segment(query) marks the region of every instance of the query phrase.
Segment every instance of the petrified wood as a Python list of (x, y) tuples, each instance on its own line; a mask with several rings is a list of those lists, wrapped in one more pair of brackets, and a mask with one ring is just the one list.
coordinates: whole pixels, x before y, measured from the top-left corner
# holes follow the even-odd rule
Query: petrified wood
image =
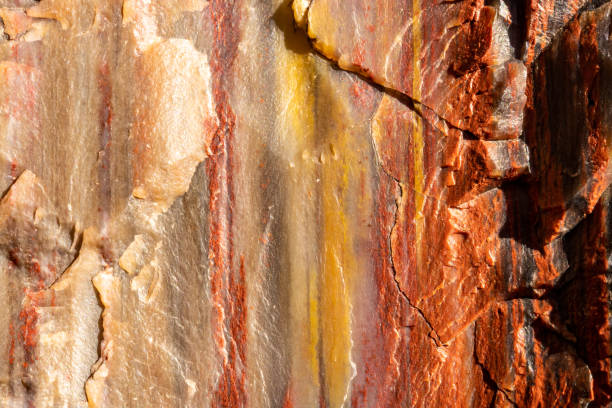
[(610, 320), (610, 147), (612, 135), (612, 3), (599, 0), (163, 0), (0, 0), (0, 331), (0, 407), (606, 407), (612, 403)]

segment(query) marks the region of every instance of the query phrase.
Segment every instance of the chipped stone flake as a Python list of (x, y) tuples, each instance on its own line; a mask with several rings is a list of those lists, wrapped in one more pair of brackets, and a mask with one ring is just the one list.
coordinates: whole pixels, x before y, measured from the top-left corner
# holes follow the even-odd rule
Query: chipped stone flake
[(139, 96), (135, 102), (135, 122), (131, 132), (131, 144), (134, 155), (133, 169), (134, 179), (133, 195), (137, 198), (151, 201), (159, 205), (162, 210), (167, 209), (177, 197), (186, 192), (196, 167), (207, 155), (207, 149), (213, 136), (216, 125), (216, 116), (213, 110), (210, 80), (210, 71), (206, 56), (194, 49), (192, 44), (186, 40), (172, 39), (156, 43), (146, 50), (139, 59), (138, 68), (141, 73), (138, 86)]

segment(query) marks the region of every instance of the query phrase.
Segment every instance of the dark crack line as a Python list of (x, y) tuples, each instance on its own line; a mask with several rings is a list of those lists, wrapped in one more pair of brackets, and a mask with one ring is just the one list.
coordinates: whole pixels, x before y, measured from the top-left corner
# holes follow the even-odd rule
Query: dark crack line
[(383, 161), (380, 157), (379, 153), (379, 149), (376, 142), (370, 133), (370, 140), (375, 157), (376, 164), (380, 167), (384, 174), (393, 180), (398, 184), (403, 187), (411, 190), (416, 194), (435, 201), (449, 207), (454, 208), (462, 203), (459, 203), (455, 206), (451, 206), (447, 201), (442, 198), (427, 194), (425, 192), (417, 190), (417, 189), (409, 185), (407, 181), (399, 179), (391, 174), (384, 166)]
[[(460, 131), (465, 136), (473, 136), (468, 130), (456, 126), (440, 115), (432, 108), (400, 91), (383, 85), (375, 81), (366, 72), (348, 70), (340, 67), (338, 61), (322, 53), (316, 46), (317, 39), (308, 35), (309, 12), (314, 0), (310, 0), (304, 12), (304, 27), (299, 27), (294, 19), (295, 29), (303, 32), (311, 47), (313, 54), (326, 61), (339, 70), (354, 76), (360, 80), (364, 81), (381, 92), (396, 100), (417, 114), (423, 121), (435, 128), (438, 128), (423, 115), (422, 109), (427, 109), (441, 122), (450, 129)], [(428, 327), (430, 331), (428, 335), (433, 340), (437, 347), (446, 346), (422, 310), (411, 302), (409, 297), (403, 291), (397, 276), (397, 270), (394, 263), (392, 245), (392, 235), (398, 222), (400, 205), (397, 201), (403, 198), (403, 182), (390, 174), (381, 162), (377, 161), (384, 174), (394, 181), (400, 190), (400, 196), (396, 198), (395, 203), (396, 208), (394, 222), (389, 234), (388, 243), (390, 253), (389, 257), (394, 281), (399, 292), (410, 307), (417, 311)], [(581, 7), (569, 21), (580, 18), (583, 13), (594, 10), (610, 2), (610, 0), (594, 0)], [(543, 295), (527, 296), (523, 294), (510, 294), (501, 301), (511, 301), (517, 299), (544, 299), (550, 296), (548, 289)], [(516, 407), (516, 403), (509, 398), (505, 391), (499, 388), (483, 365), (476, 361), (483, 371), (483, 375), (490, 380), (495, 389), (503, 393), (508, 400)], [(559, 31), (549, 42), (547, 46), (540, 51), (540, 55), (547, 51), (555, 40), (567, 30), (567, 23)], [(537, 59), (536, 57), (530, 65), (534, 64)], [(401, 326), (405, 328), (412, 326)]]
[(70, 262), (52, 282), (41, 290), (48, 290), (52, 288), (77, 261), (79, 257), (81, 250), (83, 239), (83, 232), (79, 231), (77, 226), (73, 224), (71, 233), (72, 237), (71, 249), (74, 248), (75, 254), (73, 258)]
[[(351, 74), (364, 81), (381, 92), (398, 101), (413, 111), (423, 120), (435, 128), (438, 128), (427, 119), (417, 105), (421, 106), (425, 109), (429, 110), (437, 119), (445, 124), (449, 129), (453, 129), (461, 132), (469, 138), (474, 135), (469, 130), (455, 126), (442, 116), (438, 114), (435, 110), (422, 102), (409, 96), (405, 93), (381, 84), (377, 82), (365, 72), (353, 71), (340, 67), (338, 61), (324, 54), (317, 48), (316, 43), (317, 39), (308, 35), (308, 29), (309, 23), (308, 18), (309, 12), (314, 0), (310, 0), (304, 14), (304, 27), (298, 26), (295, 20), (293, 22), (296, 29), (302, 31), (310, 44), (314, 54), (327, 61), (339, 70)], [(592, 11), (601, 7), (608, 3), (612, 0), (594, 0), (582, 6), (569, 20), (579, 19), (584, 12)], [(541, 50), (538, 55), (545, 53), (551, 46), (551, 44), (567, 30), (567, 23), (551, 38), (546, 47)], [(525, 61), (520, 60), (526, 67), (533, 66), (538, 58), (536, 56), (530, 64), (526, 64)], [(292, 2), (289, 6), (292, 7)], [(455, 0), (449, 2), (455, 2)]]
[[(437, 127), (426, 118), (425, 118), (419, 106), (430, 111), (439, 121), (444, 123), (449, 129), (453, 129), (471, 135), (469, 130), (457, 127), (441, 116), (433, 109), (422, 102), (417, 100), (398, 90), (388, 87), (377, 82), (365, 73), (357, 71), (353, 71), (342, 68), (336, 60), (324, 54), (317, 48), (316, 43), (317, 39), (308, 35), (308, 15), (314, 0), (311, 0), (308, 5), (304, 13), (304, 23), (305, 27), (300, 27), (294, 19), (293, 21), (295, 29), (303, 32), (311, 47), (313, 54), (328, 62), (336, 69), (347, 73), (354, 76), (404, 105), (417, 114), (420, 118), (436, 129)], [(292, 7), (292, 2), (289, 6)]]
[[(400, 205), (398, 201), (401, 201), (403, 194), (403, 190), (401, 182), (391, 175), (381, 166), (384, 173), (394, 181), (400, 190), (399, 198), (396, 195), (395, 203), (396, 211), (395, 209), (394, 221), (389, 233), (388, 239), (389, 255), (389, 259), (392, 271), (393, 278), (399, 294), (404, 298), (408, 305), (418, 313), (429, 328), (428, 336), (432, 339), (437, 347), (446, 347), (447, 345), (442, 342), (438, 334), (421, 309), (413, 304), (407, 295), (401, 288), (400, 283), (397, 277), (397, 270), (395, 266), (393, 257), (392, 236), (398, 222)], [(412, 326), (403, 326), (407, 328)]]
[(422, 111), (425, 109), (429, 111), (441, 122), (450, 129), (456, 130), (462, 133), (468, 135), (467, 139), (471, 139), (475, 138), (469, 130), (458, 127), (449, 122), (448, 120), (441, 116), (432, 108), (420, 101), (411, 97), (404, 93), (393, 88), (388, 87), (376, 82), (370, 77), (363, 73), (356, 71), (347, 70), (339, 66), (337, 61), (325, 55), (318, 50), (314, 43), (317, 40), (306, 35), (315, 55), (316, 55), (328, 62), (336, 69), (351, 75), (367, 83), (374, 88), (392, 98), (408, 108), (415, 113), (425, 122), (434, 128), (439, 129), (435, 124), (425, 117)]
[[(383, 165), (379, 161), (378, 165), (386, 176), (390, 178), (396, 185), (400, 191), (399, 197), (396, 196), (395, 201), (395, 208), (394, 221), (388, 236), (389, 260), (391, 266), (393, 278), (398, 291), (410, 307), (416, 310), (428, 327), (429, 331), (428, 335), (434, 342), (437, 347), (447, 347), (448, 345), (442, 342), (440, 337), (429, 320), (421, 309), (412, 303), (410, 299), (402, 289), (399, 281), (397, 277), (397, 269), (396, 269), (393, 257), (392, 236), (398, 222), (399, 216), (400, 203), (403, 197), (404, 190), (402, 181), (398, 179), (388, 172)], [(402, 328), (412, 328), (413, 324), (406, 326), (402, 326)], [(373, 144), (374, 143), (373, 138), (371, 138)]]
[[(502, 389), (493, 378), (487, 368), (474, 356), (476, 365), (481, 369), (483, 376), (484, 381), (489, 388), (504, 395), (507, 400), (509, 401), (512, 406), (518, 408), (518, 404), (514, 400), (510, 398), (506, 390)], [(495, 402), (495, 396), (491, 405), (492, 407)]]

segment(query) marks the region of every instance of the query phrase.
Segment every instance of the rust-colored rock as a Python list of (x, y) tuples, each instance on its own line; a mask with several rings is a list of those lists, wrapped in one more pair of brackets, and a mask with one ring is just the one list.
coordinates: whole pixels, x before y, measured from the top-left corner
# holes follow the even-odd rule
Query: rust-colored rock
[(171, 0), (0, 0), (0, 329), (0, 407), (84, 407), (608, 407), (612, 402), (610, 319), (610, 188), (612, 3), (596, 0), (493, 0), (427, 1), (373, 0)]

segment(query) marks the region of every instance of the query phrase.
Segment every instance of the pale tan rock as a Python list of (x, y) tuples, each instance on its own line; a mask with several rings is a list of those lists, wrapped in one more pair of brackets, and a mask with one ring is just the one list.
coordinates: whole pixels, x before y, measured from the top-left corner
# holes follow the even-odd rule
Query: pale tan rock
[(46, 291), (51, 300), (50, 305), (38, 307), (38, 356), (32, 374), (36, 378), (38, 389), (35, 400), (35, 406), (51, 408), (61, 406), (79, 407), (87, 405), (83, 384), (91, 374), (91, 368), (98, 358), (99, 340), (99, 323), (102, 310), (91, 279), (105, 268), (105, 264), (98, 246), (98, 238), (91, 228), (84, 232), (82, 245), (77, 258), (56, 283)]
[(147, 247), (147, 243), (143, 235), (136, 235), (131, 243), (119, 259), (119, 266), (129, 274), (132, 275), (144, 265), (146, 260), (145, 255)]
[(311, 0), (295, 0), (292, 4), (294, 16), (296, 22), (301, 28), (306, 28), (307, 22), (307, 17), (308, 9), (311, 3)]
[[(185, 228), (182, 224), (177, 231), (163, 229), (163, 241), (156, 241), (150, 236), (136, 239), (120, 258), (123, 265), (128, 265), (131, 275), (118, 268), (106, 268), (92, 279), (104, 308), (102, 316), (103, 336), (100, 359), (93, 369), (93, 374), (86, 384), (87, 397), (91, 407), (185, 406), (194, 407), (205, 405), (210, 401), (206, 384), (217, 382), (216, 370), (212, 362), (212, 339), (205, 334), (210, 332), (210, 300), (208, 295), (196, 289), (197, 285), (204, 278), (198, 274), (197, 259), (187, 257), (186, 248), (177, 239), (178, 230)], [(174, 208), (162, 216), (169, 223), (175, 215)], [(147, 389), (146, 393), (135, 392), (133, 387)], [(131, 264), (125, 260), (131, 258), (139, 260)]]
[[(38, 107), (33, 90), (40, 84), (41, 72), (37, 69), (26, 64), (9, 61), (0, 61), (0, 160), (6, 164), (13, 163), (21, 163), (30, 150), (31, 137), (24, 137), (24, 127), (28, 130), (30, 135), (39, 135), (41, 123), (38, 114)], [(11, 175), (15, 177), (16, 173)]]
[(32, 18), (26, 15), (23, 9), (0, 8), (0, 18), (4, 25), (4, 32), (8, 35), (10, 39), (15, 39), (29, 30), (33, 23)]
[(32, 7), (28, 8), (26, 12), (29, 17), (44, 19), (54, 20), (58, 22), (63, 30), (75, 29), (80, 32), (91, 26), (94, 22), (97, 4), (101, 2), (98, 0), (42, 0)]
[(138, 92), (141, 96), (135, 101), (135, 114), (136, 118), (130, 137), (134, 160), (132, 166), (134, 181), (133, 196), (150, 201), (158, 205), (162, 209), (167, 209), (177, 197), (186, 192), (196, 167), (207, 155), (207, 148), (213, 136), (216, 122), (216, 117), (214, 113), (210, 85), (210, 73), (206, 56), (198, 52), (188, 40), (172, 39), (153, 44), (142, 55), (138, 65), (139, 77)]

